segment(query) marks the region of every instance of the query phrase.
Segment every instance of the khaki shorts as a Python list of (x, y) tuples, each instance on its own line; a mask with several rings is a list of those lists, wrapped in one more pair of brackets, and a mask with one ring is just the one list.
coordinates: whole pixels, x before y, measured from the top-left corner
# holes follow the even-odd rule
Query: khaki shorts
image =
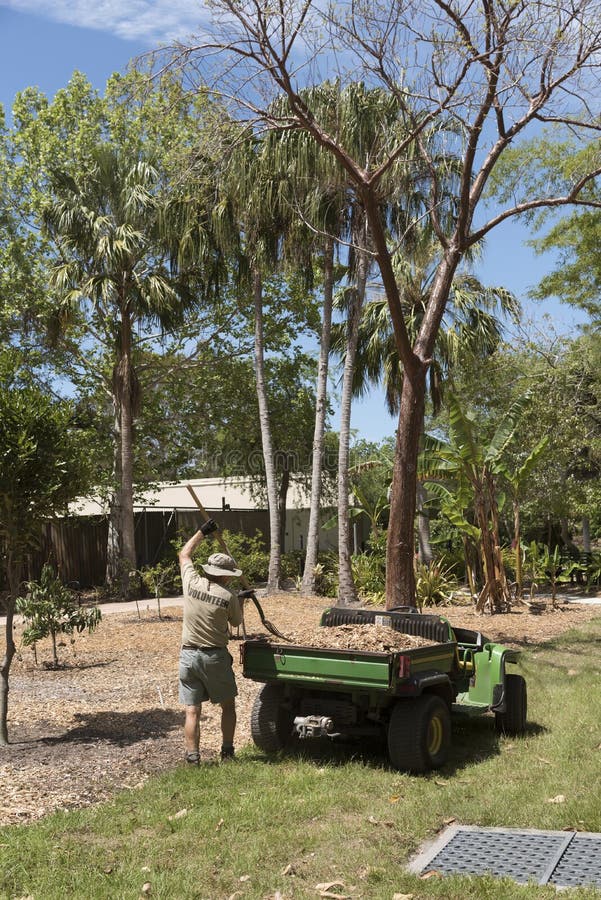
[(180, 650), (179, 671), (179, 699), (182, 704), (197, 706), (208, 700), (217, 704), (233, 699), (238, 693), (232, 666), (232, 657), (226, 648), (198, 649), (185, 649)]

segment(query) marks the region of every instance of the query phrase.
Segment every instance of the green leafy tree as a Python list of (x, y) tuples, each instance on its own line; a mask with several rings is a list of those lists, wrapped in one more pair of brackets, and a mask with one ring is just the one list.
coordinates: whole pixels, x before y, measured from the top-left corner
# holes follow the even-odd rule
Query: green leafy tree
[(598, 410), (601, 396), (599, 342), (593, 334), (574, 339), (557, 338), (549, 324), (545, 333), (534, 333), (531, 340), (520, 348), (505, 346), (494, 356), (491, 366), (475, 364), (471, 371), (465, 370), (455, 388), (462, 404), (473, 410), (482, 433), (491, 435), (499, 409), (508, 409), (514, 399), (528, 391), (531, 396), (519, 430), (527, 439), (527, 443), (516, 442), (507, 448), (505, 460), (509, 472), (519, 473), (533, 447), (544, 444), (535, 463), (520, 482), (520, 528), (528, 542), (534, 539), (551, 547), (558, 541), (568, 550), (570, 523), (579, 523), (583, 528), (583, 539), (589, 522), (594, 522), (600, 499), (601, 445)]
[(557, 297), (575, 307), (583, 309), (590, 315), (592, 322), (598, 329), (601, 325), (601, 252), (599, 247), (601, 231), (601, 213), (594, 211), (588, 211), (574, 214), (559, 221), (545, 236), (536, 243), (537, 250), (541, 253), (558, 250), (559, 264), (551, 273), (543, 278), (538, 286), (533, 292), (533, 296), (538, 299)]
[[(110, 513), (120, 542), (119, 557), (125, 561), (123, 592), (129, 591), (127, 572), (136, 565), (133, 508), (134, 423), (141, 400), (140, 384), (134, 358), (134, 335), (138, 326), (155, 325), (172, 328), (196, 299), (187, 280), (172, 270), (169, 263), (180, 235), (163, 231), (162, 222), (169, 217), (169, 200), (156, 191), (160, 174), (149, 162), (139, 157), (124, 156), (109, 145), (100, 145), (91, 156), (87, 167), (76, 180), (63, 173), (56, 175), (53, 183), (55, 198), (46, 208), (44, 221), (49, 234), (62, 251), (62, 261), (55, 264), (51, 273), (64, 316), (83, 309), (89, 316), (89, 327), (112, 351), (111, 394), (115, 426), (115, 470), (116, 490)], [(109, 561), (113, 566), (116, 560), (110, 555)]]
[(16, 609), (25, 619), (25, 628), (23, 632), (22, 641), (24, 646), (34, 646), (39, 641), (50, 635), (54, 668), (59, 666), (57, 643), (57, 636), (61, 634), (73, 635), (74, 631), (80, 633), (87, 629), (90, 633), (95, 630), (101, 619), (101, 611), (98, 607), (84, 608), (80, 606), (74, 593), (64, 585), (48, 563), (42, 567), (39, 581), (26, 582), (26, 596), (17, 598)]
[(7, 713), (8, 705), (9, 674), (15, 651), (13, 623), (16, 600), (20, 593), (24, 565), (28, 555), (38, 544), (43, 523), (59, 514), (64, 514), (67, 503), (89, 487), (90, 476), (85, 455), (84, 434), (74, 428), (74, 412), (71, 404), (57, 401), (28, 379), (23, 377), (18, 358), (14, 351), (3, 354), (0, 360), (0, 445), (3, 449), (0, 459), (0, 539), (2, 543), (2, 568), (8, 584), (8, 592), (4, 602), (6, 617), (4, 651), (0, 666), (0, 744), (8, 744)]
[[(567, 8), (561, 3), (507, 5), (499, 0), (477, 7), (465, 1), (454, 7), (434, 0), (416, 10), (413, 4), (391, 7), (387, 2), (325, 8), (315, 0), (281, 7), (226, 0), (213, 4), (214, 20), (203, 31), (203, 38), (187, 44), (183, 55), (190, 77), (198, 71), (227, 85), (228, 94), (249, 114), (273, 128), (303, 130), (342, 166), (363, 205), (404, 372), (395, 455), (387, 555), (387, 605), (414, 603), (413, 543), (418, 449), (425, 409), (427, 375), (438, 332), (456, 271), (473, 247), (503, 222), (536, 209), (582, 204), (599, 205), (586, 191), (601, 172), (597, 158), (599, 122), (590, 112), (597, 88), (588, 73), (601, 48), (597, 4), (582, 0)], [(398, 241), (382, 213), (383, 185), (393, 166), (415, 150), (421, 159), (412, 174), (424, 176), (425, 211), (441, 248), (426, 313), (415, 341), (411, 340), (393, 265)], [(399, 104), (406, 129), (390, 133), (382, 154), (356, 154), (353, 146), (303, 93), (308, 73), (326, 60), (329, 68), (384, 89)], [(492, 210), (485, 209), (486, 192), (497, 167), (543, 120), (563, 135), (569, 128), (593, 153), (566, 177), (543, 185), (536, 192), (524, 189), (519, 180), (507, 203)], [(441, 154), (423, 138), (430, 127), (442, 134), (452, 121), (452, 146), (456, 181), (451, 228), (441, 226), (439, 206), (449, 172), (434, 164)], [(280, 115), (274, 113), (273, 94), (286, 96)], [(528, 161), (513, 157), (514, 171), (527, 173)]]
[(4, 343), (22, 347), (28, 367), (31, 371), (44, 362), (43, 341), (43, 323), (51, 304), (47, 289), (45, 258), (35, 232), (31, 227), (23, 206), (27, 190), (15, 177), (15, 152), (10, 131), (4, 126), (4, 113), (0, 105), (0, 338)]
[[(13, 111), (11, 186), (20, 199), (20, 214), (38, 241), (33, 250), (43, 260), (51, 289), (48, 295), (50, 332), (63, 353), (61, 375), (69, 377), (75, 386), (103, 391), (106, 400), (97, 407), (112, 434), (113, 460), (105, 479), (111, 501), (107, 579), (112, 583), (123, 572), (122, 590), (128, 591), (128, 573), (135, 564), (133, 533), (132, 493), (136, 419), (145, 388), (155, 375), (144, 367), (162, 352), (188, 351), (179, 368), (196, 361), (211, 333), (218, 334), (232, 311), (216, 310), (211, 301), (222, 266), (209, 236), (209, 218), (215, 211), (207, 196), (207, 183), (195, 175), (194, 191), (182, 177), (192, 145), (198, 152), (205, 113), (212, 129), (218, 131), (222, 121), (206, 99), (187, 95), (175, 78), (164, 78), (150, 91), (142, 73), (110, 79), (102, 100), (79, 73), (51, 102), (32, 89), (17, 97)], [(149, 347), (156, 352), (141, 363), (140, 356)]]
[[(539, 254), (553, 253), (555, 260), (550, 271), (530, 293), (536, 299), (556, 298), (588, 313), (595, 327), (601, 325), (601, 263), (600, 244), (601, 214), (598, 209), (601, 199), (599, 184), (592, 181), (583, 191), (584, 204), (576, 207), (567, 215), (558, 215), (556, 210), (542, 210), (529, 216), (531, 227), (539, 232), (545, 231), (543, 236), (531, 239), (530, 243)], [(516, 150), (509, 154), (504, 165), (497, 174), (497, 193), (504, 199), (519, 186), (520, 191), (538, 192), (544, 183), (566, 184), (573, 183), (585, 168), (599, 168), (600, 163), (598, 146), (587, 146), (574, 139), (559, 140), (546, 130), (541, 137), (528, 143), (520, 149), (519, 175), (515, 170)], [(587, 201), (598, 208), (586, 208)]]

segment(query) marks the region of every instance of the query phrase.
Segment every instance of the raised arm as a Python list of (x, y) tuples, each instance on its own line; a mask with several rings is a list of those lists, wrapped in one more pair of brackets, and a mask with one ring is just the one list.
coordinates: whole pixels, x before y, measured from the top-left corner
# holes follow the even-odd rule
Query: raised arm
[(179, 552), (178, 557), (180, 568), (192, 562), (192, 556), (194, 551), (206, 536), (218, 529), (218, 524), (212, 519), (208, 519), (201, 527), (186, 543)]

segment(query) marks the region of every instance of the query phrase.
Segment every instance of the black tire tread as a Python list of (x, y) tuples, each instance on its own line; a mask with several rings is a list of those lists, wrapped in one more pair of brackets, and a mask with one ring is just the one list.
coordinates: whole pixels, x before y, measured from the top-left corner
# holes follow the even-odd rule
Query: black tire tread
[(498, 733), (516, 736), (524, 733), (526, 729), (527, 717), (527, 689), (526, 682), (523, 676), (516, 674), (508, 674), (505, 681), (506, 701), (506, 712), (495, 714), (495, 724)]
[[(414, 699), (400, 700), (393, 709), (388, 728), (388, 751), (391, 762), (397, 769), (418, 773), (442, 766), (447, 758), (451, 740), (451, 723), (448, 705), (438, 695), (425, 695)], [(430, 719), (435, 714), (442, 716), (444, 728), (443, 746), (435, 758), (430, 757), (427, 747), (427, 736)]]
[(267, 753), (276, 753), (284, 749), (290, 739), (290, 723), (289, 718), (282, 707), (283, 692), (279, 684), (266, 683), (260, 690), (254, 702), (251, 714), (251, 734), (254, 742), (257, 747)]

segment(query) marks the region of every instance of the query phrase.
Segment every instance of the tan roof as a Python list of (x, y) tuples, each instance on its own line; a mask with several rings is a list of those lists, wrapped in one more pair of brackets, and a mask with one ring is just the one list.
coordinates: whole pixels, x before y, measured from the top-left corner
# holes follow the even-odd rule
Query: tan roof
[[(134, 510), (153, 509), (197, 509), (186, 484), (191, 485), (203, 506), (208, 510), (221, 510), (226, 503), (233, 510), (253, 510), (266, 508), (266, 500), (258, 493), (254, 498), (250, 490), (251, 478), (237, 477), (233, 478), (210, 478), (160, 484), (140, 495), (135, 490), (134, 499)], [(97, 497), (78, 499), (72, 503), (69, 510), (72, 515), (102, 515), (108, 512), (107, 506)], [(291, 509), (309, 508), (311, 496), (303, 486), (291, 479), (287, 506)]]

